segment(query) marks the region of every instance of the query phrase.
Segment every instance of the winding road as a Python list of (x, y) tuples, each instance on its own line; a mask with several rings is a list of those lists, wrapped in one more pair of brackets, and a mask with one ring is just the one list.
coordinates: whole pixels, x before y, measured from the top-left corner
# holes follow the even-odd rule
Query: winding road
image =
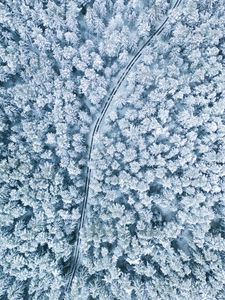
[[(71, 287), (74, 276), (77, 270), (78, 265), (79, 253), (79, 247), (81, 239), (80, 234), (82, 228), (83, 228), (86, 209), (89, 192), (89, 188), (91, 175), (91, 170), (89, 166), (91, 159), (91, 153), (92, 155), (94, 137), (98, 132), (103, 119), (106, 114), (111, 103), (115, 95), (131, 69), (140, 57), (145, 47), (149, 45), (152, 39), (156, 36), (160, 35), (170, 17), (166, 17), (166, 18), (160, 26), (148, 39), (140, 48), (134, 56), (130, 61), (121, 75), (115, 85), (107, 99), (102, 109), (100, 114), (97, 118), (94, 126), (92, 131), (90, 135), (90, 144), (88, 152), (87, 173), (85, 183), (85, 191), (84, 198), (82, 203), (81, 212), (81, 216), (80, 221), (78, 227), (78, 235), (75, 243), (73, 252), (72, 257), (71, 270), (70, 268), (69, 278), (66, 286), (66, 290), (68, 293)], [(176, 8), (181, 4), (182, 0), (177, 0), (172, 7), (172, 10)]]

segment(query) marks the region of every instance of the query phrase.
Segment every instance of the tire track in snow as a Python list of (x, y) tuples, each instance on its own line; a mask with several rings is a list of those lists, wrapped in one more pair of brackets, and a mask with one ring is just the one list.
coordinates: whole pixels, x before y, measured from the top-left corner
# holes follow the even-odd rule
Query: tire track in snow
[[(142, 52), (145, 48), (145, 47), (149, 45), (152, 39), (156, 36), (160, 35), (165, 27), (165, 25), (169, 19), (167, 16), (164, 22), (160, 26), (148, 39), (141, 47), (134, 56), (128, 64), (116, 83), (110, 94), (107, 99), (107, 100), (102, 109), (100, 114), (97, 119), (94, 126), (91, 136), (90, 144), (88, 152), (87, 173), (85, 184), (85, 192), (84, 199), (82, 203), (81, 212), (81, 218), (78, 227), (78, 233), (77, 239), (75, 243), (72, 258), (71, 268), (68, 281), (66, 287), (67, 292), (70, 290), (74, 276), (76, 272), (78, 266), (79, 252), (79, 247), (81, 239), (80, 236), (80, 232), (83, 227), (84, 223), (85, 214), (89, 192), (90, 179), (91, 175), (91, 170), (89, 164), (91, 160), (91, 156), (93, 148), (93, 143), (95, 135), (99, 132), (99, 128), (104, 117), (115, 95), (119, 89), (121, 85), (131, 69), (142, 54)], [(171, 9), (177, 8), (181, 4), (182, 0), (177, 0)]]

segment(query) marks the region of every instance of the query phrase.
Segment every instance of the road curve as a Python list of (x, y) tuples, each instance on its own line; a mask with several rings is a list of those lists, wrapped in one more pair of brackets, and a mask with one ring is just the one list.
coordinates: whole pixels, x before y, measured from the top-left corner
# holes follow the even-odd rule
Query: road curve
[[(72, 258), (71, 269), (70, 268), (69, 278), (66, 286), (66, 290), (68, 293), (72, 285), (72, 281), (76, 272), (78, 266), (79, 252), (79, 247), (81, 238), (80, 237), (80, 232), (83, 227), (84, 223), (85, 214), (87, 203), (89, 193), (89, 189), (91, 174), (91, 170), (89, 166), (91, 159), (91, 153), (92, 155), (94, 137), (98, 132), (103, 119), (115, 95), (119, 89), (121, 85), (131, 69), (142, 54), (142, 53), (146, 46), (148, 46), (153, 38), (161, 33), (165, 27), (165, 25), (169, 19), (167, 16), (163, 22), (158, 28), (148, 39), (140, 48), (134, 56), (130, 61), (121, 75), (115, 85), (107, 99), (102, 109), (100, 114), (97, 118), (93, 129), (91, 133), (90, 146), (89, 145), (88, 155), (87, 170), (86, 174), (85, 187), (84, 199), (82, 203), (81, 212), (81, 216), (78, 228), (77, 238), (74, 247)], [(177, 0), (172, 7), (173, 10), (181, 4), (182, 0)]]

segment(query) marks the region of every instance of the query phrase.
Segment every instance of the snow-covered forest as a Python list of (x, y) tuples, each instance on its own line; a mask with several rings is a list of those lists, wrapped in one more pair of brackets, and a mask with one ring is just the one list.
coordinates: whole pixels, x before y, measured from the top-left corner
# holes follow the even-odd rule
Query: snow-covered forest
[(201, 300), (225, 300), (225, 294), (225, 0), (1, 0), (0, 5), (0, 294), (0, 300)]

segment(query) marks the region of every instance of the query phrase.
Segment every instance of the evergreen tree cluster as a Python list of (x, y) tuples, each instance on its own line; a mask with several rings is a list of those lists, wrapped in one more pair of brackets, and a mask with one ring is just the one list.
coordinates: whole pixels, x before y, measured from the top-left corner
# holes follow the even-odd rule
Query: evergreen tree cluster
[[(64, 299), (79, 300), (105, 299), (110, 300), (179, 300), (184, 299), (225, 300), (225, 204), (224, 200), (225, 184), (225, 38), (225, 0), (189, 0), (181, 2), (179, 7), (171, 9), (175, 1), (154, 0), (4, 0), (0, 4), (0, 263), (0, 299), (5, 300), (60, 300)], [(93, 125), (117, 79), (138, 50), (168, 15), (168, 20), (163, 31), (144, 49), (140, 58), (129, 72), (106, 113), (94, 142), (94, 148), (88, 161), (89, 140)], [(85, 226), (81, 231), (80, 257), (78, 271), (74, 278), (70, 294), (64, 293), (72, 262), (72, 254), (78, 234), (82, 203), (84, 198), (87, 163), (91, 169), (90, 191), (87, 205)]]

